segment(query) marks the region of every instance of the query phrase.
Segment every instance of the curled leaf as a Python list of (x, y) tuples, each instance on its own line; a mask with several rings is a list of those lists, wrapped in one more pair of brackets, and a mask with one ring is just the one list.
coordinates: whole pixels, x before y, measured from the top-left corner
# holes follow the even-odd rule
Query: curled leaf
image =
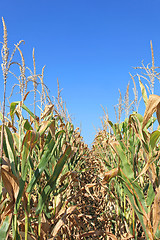
[(144, 116), (142, 128), (144, 128), (154, 112), (156, 111), (157, 115), (158, 122), (160, 123), (160, 96), (152, 94), (153, 95), (150, 95), (148, 100)]
[(15, 202), (17, 198), (19, 190), (19, 185), (18, 180), (12, 173), (10, 169), (7, 165), (3, 165), (1, 169), (1, 173), (4, 186), (9, 195), (11, 199), (11, 200)]
[(112, 178), (117, 176), (118, 175), (119, 169), (117, 168), (115, 168), (105, 173), (105, 175), (102, 181), (103, 184), (109, 182)]

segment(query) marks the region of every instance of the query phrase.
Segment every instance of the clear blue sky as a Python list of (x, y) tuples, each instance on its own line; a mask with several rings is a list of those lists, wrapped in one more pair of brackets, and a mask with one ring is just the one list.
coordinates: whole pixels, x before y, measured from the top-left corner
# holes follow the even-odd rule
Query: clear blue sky
[[(56, 96), (57, 92), (57, 76), (60, 83), (60, 88), (63, 88), (62, 96), (66, 103), (75, 125), (81, 127), (84, 139), (89, 145), (93, 140), (96, 132), (94, 128), (98, 129), (101, 125), (100, 117), (104, 116), (101, 106), (108, 108), (109, 115), (111, 120), (115, 121), (114, 112), (114, 105), (117, 104), (119, 95), (118, 90), (120, 88), (124, 97), (127, 84), (130, 79), (129, 72), (136, 73), (131, 67), (141, 66), (141, 62), (144, 58), (145, 63), (151, 62), (150, 51), (150, 40), (152, 40), (156, 58), (160, 57), (160, 0), (114, 0), (110, 1), (106, 0), (42, 0), (6, 0), (1, 2), (0, 7), (0, 16), (3, 16), (7, 25), (9, 44), (17, 43), (21, 39), (25, 40), (25, 45), (22, 47), (26, 61), (26, 65), (32, 66), (32, 48), (35, 47), (37, 72), (46, 64), (45, 77), (45, 82), (48, 86), (52, 95)], [(0, 38), (2, 41), (2, 23), (0, 29)], [(4, 83), (0, 80), (0, 88)]]

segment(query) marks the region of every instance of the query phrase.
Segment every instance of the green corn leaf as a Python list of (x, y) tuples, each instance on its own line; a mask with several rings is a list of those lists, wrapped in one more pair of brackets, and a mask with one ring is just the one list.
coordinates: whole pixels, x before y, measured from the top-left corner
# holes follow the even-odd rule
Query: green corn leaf
[(14, 143), (17, 149), (19, 149), (19, 134), (17, 133), (12, 133), (13, 139), (14, 139)]
[(132, 112), (134, 113), (131, 115), (135, 116), (136, 116), (136, 117), (142, 125), (143, 121), (143, 116), (140, 114), (136, 112)]
[(147, 194), (147, 197), (146, 202), (147, 206), (151, 206), (154, 200), (155, 196), (155, 193), (152, 185), (150, 182)]
[(156, 239), (160, 239), (160, 224), (159, 224), (156, 231), (155, 235)]
[(27, 111), (25, 112), (28, 112), (32, 118), (36, 120), (37, 118), (37, 116), (36, 116), (28, 109), (26, 105), (22, 104), (22, 108), (25, 110)]
[(145, 127), (148, 129), (157, 119), (157, 118), (152, 116), (148, 121), (148, 122)]
[(24, 125), (24, 129), (29, 130), (33, 130), (32, 126), (31, 125), (28, 120), (29, 119), (24, 119), (22, 122), (23, 127)]
[(36, 214), (40, 214), (42, 211), (45, 203), (50, 193), (55, 190), (56, 186), (56, 182), (64, 166), (64, 165), (68, 159), (69, 156), (71, 152), (71, 148), (72, 147), (68, 146), (65, 151), (61, 157), (58, 161), (56, 165), (53, 173), (50, 179), (47, 183), (45, 187), (44, 188), (39, 200), (38, 205), (36, 212)]
[(28, 130), (26, 133), (22, 143), (22, 149), (21, 158), (22, 162), (21, 169), (21, 176), (24, 181), (25, 181), (28, 167), (29, 161), (29, 155), (30, 155), (32, 150), (37, 142), (38, 142), (40, 137), (39, 133), (36, 132), (31, 130)]
[(114, 124), (110, 121), (108, 121), (108, 122), (112, 128), (113, 131), (117, 139), (117, 140), (121, 139), (121, 130), (122, 126), (119, 124), (118, 123)]
[(30, 183), (29, 184), (27, 190), (28, 193), (32, 191), (33, 188), (41, 176), (42, 173), (45, 169), (49, 161), (52, 156), (53, 152), (55, 149), (55, 143), (53, 139), (51, 139), (51, 141), (45, 146), (44, 151), (41, 157), (40, 164), (39, 162), (38, 166), (35, 171)]
[(121, 170), (121, 176), (122, 176), (121, 180), (123, 185), (125, 194), (127, 195), (136, 213), (138, 218), (141, 223), (146, 236), (147, 240), (153, 240), (153, 236), (148, 227), (148, 225), (149, 223), (151, 227), (150, 221), (147, 215), (147, 209), (145, 201), (145, 198), (142, 190), (138, 185), (137, 183), (133, 182), (131, 182), (125, 174)]
[(0, 228), (0, 239), (2, 240), (6, 240), (6, 238), (10, 225), (10, 223), (9, 216), (6, 216), (5, 219), (2, 224)]
[(108, 121), (109, 124), (112, 128), (113, 126), (113, 125), (112, 121)]
[[(15, 102), (12, 102), (10, 105), (10, 114), (12, 121), (14, 120), (14, 116), (15, 110), (18, 104), (20, 104), (21, 106), (21, 102), (19, 101)], [(37, 118), (37, 116), (36, 116), (28, 109), (26, 105), (22, 104), (23, 105), (21, 107), (29, 113), (32, 118), (36, 120)]]
[(120, 159), (120, 167), (124, 173), (129, 179), (133, 181), (134, 179), (134, 173), (132, 169), (131, 170), (131, 166), (128, 161), (128, 160), (124, 151), (119, 143), (120, 142), (115, 142), (111, 144), (111, 145), (119, 157)]
[(12, 102), (10, 105), (10, 115), (13, 123), (14, 119), (14, 114), (16, 107), (20, 102)]
[(19, 191), (16, 201), (14, 212), (15, 216), (17, 214), (19, 209), (20, 205), (24, 190), (25, 185), (25, 181), (21, 178), (19, 180)]
[(14, 140), (12, 134), (10, 130), (7, 126), (4, 126), (4, 133), (6, 146), (8, 154), (9, 159), (11, 164), (12, 171), (15, 176), (17, 175), (16, 173), (17, 165), (17, 161), (15, 152), (14, 147)]
[(158, 130), (154, 131), (150, 136), (150, 144), (152, 148), (153, 150), (156, 145), (159, 139), (160, 135), (160, 131)]

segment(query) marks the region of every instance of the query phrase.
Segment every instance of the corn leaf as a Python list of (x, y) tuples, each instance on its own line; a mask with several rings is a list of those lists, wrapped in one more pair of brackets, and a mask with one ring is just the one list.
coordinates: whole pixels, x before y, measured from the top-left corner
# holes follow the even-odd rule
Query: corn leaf
[(150, 144), (152, 148), (153, 150), (156, 145), (159, 139), (160, 135), (160, 131), (158, 130), (154, 131), (150, 136)]
[(146, 202), (147, 206), (151, 206), (154, 200), (155, 196), (155, 194), (152, 184), (149, 184), (149, 188), (148, 189)]
[(36, 120), (37, 118), (27, 107), (27, 106), (23, 104), (21, 105), (21, 101), (16, 101), (18, 102), (12, 102), (10, 105), (10, 115), (13, 122), (14, 118), (14, 114), (17, 106), (18, 105), (20, 104), (23, 109), (27, 111), (30, 115), (32, 118)]
[(140, 79), (140, 78), (139, 76), (139, 81), (142, 95), (145, 105), (147, 105), (148, 99), (146, 90)]
[(6, 125), (4, 128), (5, 141), (8, 154), (7, 153), (9, 160), (10, 158), (10, 160), (12, 171), (16, 177), (17, 174), (16, 173), (17, 165), (17, 161), (15, 152), (14, 147), (14, 140), (12, 134), (10, 130)]
[(28, 120), (29, 119), (24, 119), (22, 122), (23, 127), (24, 125), (24, 129), (29, 130), (33, 130), (32, 126), (31, 125)]
[(153, 240), (153, 237), (151, 229), (152, 229), (150, 221), (147, 214), (147, 209), (145, 201), (145, 198), (142, 190), (138, 185), (138, 184), (134, 182), (134, 183), (130, 181), (126, 175), (124, 174), (122, 170), (121, 169), (121, 174), (122, 178), (121, 179), (124, 189), (125, 194), (127, 195), (136, 213), (138, 218), (141, 223), (146, 236), (147, 240)]
[(0, 239), (2, 240), (6, 240), (6, 239), (10, 225), (10, 221), (9, 216), (6, 216), (5, 219), (0, 227)]
[(30, 155), (33, 148), (38, 141), (40, 137), (39, 133), (36, 132), (31, 130), (28, 130), (23, 140), (22, 146), (21, 161), (22, 159), (21, 174), (22, 178), (25, 182), (27, 171), (27, 170), (29, 162), (28, 160), (29, 156)]
[(115, 152), (116, 152), (120, 159), (120, 167), (123, 171), (126, 176), (131, 180), (133, 181), (134, 179), (134, 173), (132, 169), (131, 170), (131, 166), (128, 161), (126, 155), (118, 141), (116, 142), (111, 143), (111, 145), (113, 148)]
[(61, 157), (58, 161), (56, 165), (53, 173), (51, 177), (44, 188), (39, 200), (38, 205), (36, 212), (36, 214), (40, 214), (42, 211), (45, 203), (50, 193), (55, 190), (56, 186), (56, 182), (58, 178), (59, 177), (62, 170), (66, 161), (68, 160), (69, 155), (71, 152), (71, 148), (72, 147), (68, 146), (65, 151)]
[(40, 178), (42, 173), (45, 169), (54, 152), (55, 148), (55, 142), (52, 138), (51, 141), (45, 146), (44, 151), (41, 157), (41, 159), (38, 165), (30, 182), (27, 189), (27, 192), (31, 192), (33, 188), (37, 182)]
[[(160, 96), (152, 94), (152, 95), (149, 96), (149, 99), (147, 103), (145, 112), (143, 122), (142, 128), (144, 128), (148, 122), (154, 112), (157, 111), (157, 107), (160, 102)], [(160, 119), (157, 120), (160, 122)]]

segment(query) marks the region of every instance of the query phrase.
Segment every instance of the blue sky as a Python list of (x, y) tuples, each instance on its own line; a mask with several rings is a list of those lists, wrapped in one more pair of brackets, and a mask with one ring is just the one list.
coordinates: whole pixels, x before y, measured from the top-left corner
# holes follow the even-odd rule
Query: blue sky
[[(46, 64), (45, 75), (45, 82), (49, 88), (52, 96), (57, 96), (57, 77), (60, 83), (60, 88), (63, 88), (62, 96), (66, 103), (67, 107), (75, 125), (81, 127), (83, 137), (86, 143), (90, 145), (94, 138), (97, 129), (101, 127), (101, 123), (100, 119), (103, 115), (103, 111), (100, 105), (107, 108), (111, 120), (115, 121), (114, 106), (117, 104), (119, 96), (118, 89), (122, 91), (123, 97), (129, 80), (131, 83), (130, 93), (132, 98), (132, 85), (129, 73), (135, 74), (136, 72), (132, 67), (140, 66), (143, 59), (146, 64), (151, 62), (150, 43), (152, 39), (157, 65), (160, 57), (160, 13), (159, 15), (160, 4), (160, 0), (114, 0), (110, 1), (106, 0), (31, 0), (26, 1), (22, 0), (6, 0), (1, 2), (0, 11), (0, 16), (3, 16), (7, 25), (9, 45), (11, 47), (21, 39), (25, 40), (25, 44), (22, 48), (26, 61), (26, 65), (32, 67), (32, 50), (35, 46), (35, 51), (37, 72), (41, 73), (41, 68)], [(3, 33), (1, 23), (0, 30), (0, 38), (2, 42)], [(13, 79), (8, 79), (9, 87), (12, 83)], [(3, 87), (3, 81), (0, 81), (0, 87)], [(157, 85), (157, 93), (159, 86)]]

